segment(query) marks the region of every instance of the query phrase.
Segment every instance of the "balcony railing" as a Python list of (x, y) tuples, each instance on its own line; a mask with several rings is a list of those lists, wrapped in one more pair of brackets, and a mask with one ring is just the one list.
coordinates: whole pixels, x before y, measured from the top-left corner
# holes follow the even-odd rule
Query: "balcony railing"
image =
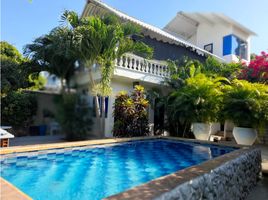
[[(124, 54), (120, 59), (115, 60), (115, 70), (114, 75), (120, 76), (128, 78), (137, 80), (141, 80), (147, 82), (159, 84), (166, 78), (170, 78), (170, 73), (166, 62), (162, 61), (154, 60), (149, 60), (139, 56), (133, 54)], [(76, 71), (73, 81), (73, 84), (83, 85), (88, 84), (89, 80), (89, 73), (87, 68), (83, 68)], [(97, 80), (101, 78), (99, 66), (94, 66), (96, 67), (92, 67), (93, 78)]]
[(144, 58), (133, 54), (131, 54), (127, 53), (129, 54), (124, 54), (123, 56), (116, 60), (116, 67), (124, 68), (127, 69), (140, 72), (165, 78), (170, 76), (170, 73), (168, 67), (166, 63), (162, 61), (150, 60)]

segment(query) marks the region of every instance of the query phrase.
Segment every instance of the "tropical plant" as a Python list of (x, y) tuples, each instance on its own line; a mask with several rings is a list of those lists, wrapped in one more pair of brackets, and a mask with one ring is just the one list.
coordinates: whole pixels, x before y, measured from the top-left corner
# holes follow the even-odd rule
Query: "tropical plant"
[[(152, 49), (143, 43), (132, 39), (132, 35), (140, 33), (140, 28), (132, 23), (121, 21), (114, 15), (110, 15), (100, 18), (93, 16), (80, 19), (76, 13), (71, 11), (65, 11), (61, 19), (69, 24), (74, 32), (78, 47), (78, 58), (89, 68), (90, 78), (90, 86), (95, 96), (96, 115), (98, 119), (102, 118), (100, 125), (102, 134), (104, 134), (104, 129), (105, 115), (101, 115), (100, 113), (104, 113), (105, 109), (105, 97), (111, 95), (112, 89), (110, 85), (115, 65), (114, 60), (127, 52), (140, 52), (147, 56), (152, 56)], [(91, 69), (94, 63), (97, 63), (100, 67), (101, 75), (101, 79), (99, 83), (96, 84), (92, 76)], [(102, 105), (99, 106), (98, 96), (102, 96)]]
[(92, 116), (91, 112), (91, 108), (81, 100), (79, 96), (75, 94), (62, 94), (62, 95), (55, 98), (55, 102), (57, 106), (56, 119), (60, 124), (66, 136), (67, 141), (68, 140), (82, 140), (87, 138), (93, 122), (92, 121), (91, 116)]
[(268, 53), (264, 52), (261, 52), (261, 55), (257, 55), (254, 57), (253, 58), (248, 65), (244, 64), (243, 69), (241, 72), (240, 77), (241, 79), (245, 79), (251, 82), (259, 82), (268, 83)]
[[(209, 122), (213, 122), (218, 121), (221, 102), (222, 95), (220, 90), (223, 85), (228, 82), (228, 79), (222, 78), (214, 79), (207, 77), (203, 74), (199, 74), (186, 80), (186, 85), (174, 91), (168, 96), (166, 105), (168, 118), (172, 124), (176, 124), (176, 127), (183, 128), (183, 130), (179, 129), (183, 132), (183, 136), (189, 131), (191, 123), (196, 122), (202, 122), (204, 123)], [(178, 130), (175, 130), (175, 134), (178, 131)]]
[(144, 88), (138, 84), (130, 96), (124, 91), (120, 92), (116, 97), (114, 108), (114, 120), (115, 118), (114, 124), (113, 135), (116, 137), (125, 137), (144, 136), (148, 135), (149, 131), (148, 122), (148, 115), (147, 111), (149, 104), (148, 100), (145, 97)]
[(130, 97), (126, 91), (122, 91), (117, 94), (114, 105), (114, 111), (113, 116), (114, 114), (114, 120), (113, 135), (116, 137), (128, 137), (130, 132), (128, 127), (132, 122), (132, 113), (134, 113), (135, 112), (133, 108), (133, 103)]
[(204, 64), (203, 70), (202, 72), (208, 76), (215, 77), (221, 76), (219, 77), (225, 77), (229, 79), (233, 79), (237, 77), (239, 75), (240, 71), (242, 68), (242, 63), (240, 62), (235, 63), (233, 62), (229, 63), (221, 62), (216, 59), (212, 57), (208, 57), (206, 60), (206, 62)]
[(200, 73), (201, 73), (203, 66), (198, 60), (194, 60), (187, 57), (185, 57), (180, 60), (175, 61), (169, 60), (167, 61), (168, 67), (170, 71), (170, 77), (165, 80), (165, 84), (166, 82), (171, 88), (175, 88), (175, 89), (183, 86), (184, 84), (185, 86), (185, 80), (188, 78), (194, 77), (196, 75)]
[(224, 89), (223, 108), (222, 112), (225, 118), (234, 122), (236, 126), (242, 127), (253, 128), (261, 128), (266, 123), (268, 123), (267, 113), (268, 97), (268, 88), (265, 84), (251, 83), (245, 80), (233, 80), (232, 85), (227, 87)]
[(58, 27), (54, 29), (49, 33), (34, 40), (33, 44), (28, 44), (24, 49), (24, 54), (28, 56), (31, 60), (41, 66), (43, 71), (47, 71), (51, 74), (55, 75), (59, 78), (61, 82), (62, 92), (65, 92), (64, 79), (66, 82), (69, 89), (69, 82), (74, 73), (75, 69), (75, 62), (77, 61), (77, 57), (74, 50), (75, 48), (74, 36), (72, 31), (66, 27)]

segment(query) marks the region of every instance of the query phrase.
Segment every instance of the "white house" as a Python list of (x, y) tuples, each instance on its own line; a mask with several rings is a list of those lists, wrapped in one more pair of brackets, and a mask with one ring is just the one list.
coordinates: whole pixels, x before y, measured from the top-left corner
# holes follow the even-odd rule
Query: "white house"
[(187, 41), (216, 55), (222, 58), (228, 62), (234, 61), (235, 63), (240, 58), (246, 61), (250, 61), (250, 38), (256, 34), (252, 31), (230, 18), (222, 14), (216, 13), (192, 13), (178, 12), (176, 16), (162, 29), (176, 37), (182, 38)]
[[(114, 121), (113, 114), (113, 105), (115, 100), (115, 96), (120, 90), (132, 91), (135, 84), (143, 85), (146, 89), (157, 88), (163, 91), (167, 90), (160, 84), (164, 79), (169, 77), (169, 71), (165, 61), (169, 59), (177, 60), (185, 56), (200, 60), (202, 63), (208, 56), (212, 56), (223, 62), (227, 62), (235, 60), (235, 55), (240, 55), (244, 60), (249, 60), (250, 54), (250, 36), (255, 34), (254, 33), (233, 20), (223, 15), (215, 14), (200, 14), (196, 13), (192, 14), (180, 13), (165, 26), (163, 30), (129, 16), (117, 10), (98, 0), (88, 0), (82, 13), (82, 17), (93, 15), (101, 16), (108, 13), (115, 14), (123, 20), (129, 21), (138, 25), (142, 28), (142, 34), (144, 35), (143, 42), (153, 47), (154, 51), (153, 60), (147, 60), (134, 54), (127, 54), (115, 62), (116, 66), (112, 80), (113, 95), (106, 100), (106, 114), (105, 137), (112, 137), (112, 132)], [(87, 69), (82, 68), (75, 73), (74, 82), (82, 90), (88, 90), (89, 80)], [(154, 123), (154, 111), (150, 107), (149, 114), (149, 119), (150, 123)], [(95, 66), (94, 77), (97, 82), (100, 78), (99, 69)], [(89, 101), (93, 105), (93, 97), (89, 96)], [(93, 132), (97, 127), (93, 128)]]

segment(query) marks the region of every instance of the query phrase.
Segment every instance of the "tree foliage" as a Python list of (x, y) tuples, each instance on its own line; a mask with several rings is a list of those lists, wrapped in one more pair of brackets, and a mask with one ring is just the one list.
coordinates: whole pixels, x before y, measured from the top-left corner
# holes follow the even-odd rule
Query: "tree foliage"
[(205, 64), (204, 62), (203, 73), (206, 74), (208, 76), (215, 77), (219, 76), (221, 77), (225, 77), (229, 79), (234, 79), (239, 75), (240, 71), (242, 68), (242, 63), (240, 62), (235, 63), (233, 62), (229, 63), (221, 62), (216, 59), (212, 57), (208, 57), (206, 60)]
[(35, 39), (33, 43), (26, 45), (24, 50), (24, 54), (28, 56), (31, 60), (41, 66), (43, 71), (47, 71), (51, 74), (56, 75), (61, 81), (63, 91), (65, 92), (63, 82), (65, 79), (69, 87), (69, 82), (71, 78), (74, 74), (75, 68), (75, 62), (77, 61), (77, 57), (75, 53), (75, 44), (73, 32), (69, 28), (65, 27), (58, 27), (53, 29), (50, 33)]
[(38, 89), (43, 87), (45, 82), (44, 80), (40, 81), (40, 77), (39, 75), (40, 69), (34, 63), (27, 59), (22, 56), (15, 47), (6, 42), (1, 42), (1, 56), (0, 54), (1, 62), (1, 122), (6, 125), (10, 125), (14, 128), (27, 128), (31, 124), (33, 116), (34, 116), (37, 110), (37, 105), (35, 95), (23, 92), (23, 90), (27, 89), (31, 89), (35, 88)]
[(1, 123), (4, 125), (10, 125), (14, 128), (26, 128), (30, 126), (32, 122), (33, 117), (36, 113), (37, 109), (37, 102), (35, 96), (35, 95), (27, 93), (12, 91), (8, 94), (8, 95), (1, 99)]
[(0, 47), (1, 56), (5, 56), (6, 57), (11, 58), (15, 61), (17, 62), (21, 62), (23, 59), (22, 55), (19, 52), (14, 46), (5, 41), (1, 41), (0, 44), (1, 44)]
[(141, 53), (146, 57), (151, 57), (153, 52), (151, 48), (141, 42), (132, 40), (132, 36), (140, 33), (140, 28), (131, 23), (120, 21), (119, 18), (114, 15), (107, 15), (102, 18), (91, 16), (80, 19), (76, 13), (72, 11), (65, 11), (62, 16), (62, 21), (67, 23), (68, 26), (70, 26), (75, 38), (76, 46), (76, 57), (83, 62), (87, 68), (91, 68), (94, 63), (96, 63), (100, 66), (101, 74), (101, 79), (100, 83), (94, 84), (92, 79), (91, 83), (96, 94), (102, 96), (108, 96), (111, 94), (112, 90), (110, 86), (110, 81), (114, 70), (115, 62), (114, 64), (115, 59), (121, 56), (126, 52)]
[[(19, 89), (26, 89), (35, 86), (35, 82), (34, 81), (38, 80), (39, 76), (40, 68), (34, 64), (34, 63), (27, 59), (23, 57), (15, 47), (6, 42), (1, 42), (0, 44), (1, 48), (1, 52), (0, 56), (1, 62), (1, 96), (5, 96), (8, 92), (15, 91)], [(40, 83), (39, 88), (41, 88), (45, 85)]]
[[(111, 79), (114, 72), (115, 63), (114, 62), (116, 58), (127, 52), (138, 52), (143, 54), (146, 56), (152, 56), (152, 49), (143, 43), (138, 41), (133, 40), (132, 36), (139, 33), (139, 27), (131, 23), (122, 21), (117, 17), (113, 15), (108, 15), (101, 17), (91, 16), (80, 19), (76, 13), (71, 11), (65, 11), (62, 16), (62, 20), (71, 30), (73, 32), (76, 43), (76, 54), (78, 59), (89, 69), (90, 85), (92, 92), (95, 96), (96, 115), (100, 125), (100, 129), (103, 135), (104, 134), (105, 120), (104, 114), (100, 122), (100, 113), (105, 111), (105, 106), (104, 102), (105, 97), (111, 95), (112, 91), (111, 84)], [(101, 77), (100, 81), (96, 83), (92, 76), (91, 72), (93, 64), (97, 64), (100, 69)], [(102, 105), (99, 107), (98, 96), (102, 96)]]
[(185, 86), (185, 80), (188, 78), (194, 77), (196, 75), (200, 73), (201, 73), (203, 66), (198, 60), (194, 60), (187, 57), (185, 57), (180, 60), (175, 61), (169, 60), (167, 61), (170, 72), (170, 77), (165, 80), (167, 84), (173, 88), (178, 88), (183, 86), (184, 84)]

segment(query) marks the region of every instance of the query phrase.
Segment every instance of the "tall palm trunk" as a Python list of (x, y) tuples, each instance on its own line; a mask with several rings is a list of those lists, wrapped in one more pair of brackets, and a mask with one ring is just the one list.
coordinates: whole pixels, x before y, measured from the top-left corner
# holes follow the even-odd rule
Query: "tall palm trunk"
[(101, 127), (102, 137), (105, 137), (105, 98), (106, 97), (102, 96), (102, 101), (101, 108), (102, 112), (101, 117)]
[[(96, 95), (92, 98), (94, 98), (95, 106), (96, 120), (96, 124), (97, 128), (96, 131), (98, 131), (98, 135), (101, 137), (103, 137), (103, 133), (104, 133), (102, 126), (103, 127), (101, 120), (101, 112), (100, 112), (101, 110), (98, 96)], [(95, 82), (93, 78), (91, 68), (89, 71), (89, 77), (91, 86), (93, 87), (95, 86)], [(89, 63), (85, 63), (88, 65), (86, 66), (90, 66), (93, 64)]]

